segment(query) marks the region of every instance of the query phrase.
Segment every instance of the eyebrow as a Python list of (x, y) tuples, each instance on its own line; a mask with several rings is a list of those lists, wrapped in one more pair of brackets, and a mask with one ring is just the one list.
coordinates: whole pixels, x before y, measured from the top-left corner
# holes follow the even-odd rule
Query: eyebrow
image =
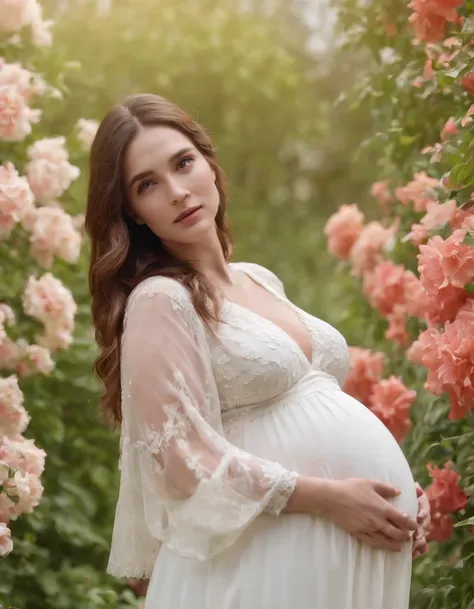
[[(131, 189), (135, 182), (136, 182), (154, 173), (153, 169), (148, 169), (134, 176), (129, 183), (128, 188)], [(186, 147), (179, 150), (170, 157), (168, 161), (171, 164), (181, 156), (194, 150), (194, 147)]]

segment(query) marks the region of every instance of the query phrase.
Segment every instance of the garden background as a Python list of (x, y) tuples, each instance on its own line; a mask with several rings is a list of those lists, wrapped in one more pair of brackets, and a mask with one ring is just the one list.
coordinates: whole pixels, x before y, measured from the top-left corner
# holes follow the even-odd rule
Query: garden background
[(331, 0), (196, 0), (192, 3), (171, 1), (0, 0), (0, 183), (0, 554), (0, 602), (23, 609), (123, 609), (140, 605), (140, 585), (113, 580), (105, 572), (118, 483), (118, 437), (103, 424), (97, 407), (100, 388), (91, 371), (95, 355), (87, 281), (88, 246), (82, 229), (87, 183), (87, 153), (98, 122), (120, 97), (135, 92), (156, 92), (178, 103), (210, 131), (231, 185), (230, 217), (236, 241), (234, 259), (254, 261), (269, 267), (283, 279), (288, 296), (303, 308), (339, 327), (351, 346), (351, 371), (345, 388), (378, 414), (402, 444), (417, 480), (427, 489), (434, 517), (429, 553), (414, 563), (412, 608), (474, 609), (474, 438), (472, 410), (474, 403), (474, 169), (472, 124), (474, 111), (474, 0)]

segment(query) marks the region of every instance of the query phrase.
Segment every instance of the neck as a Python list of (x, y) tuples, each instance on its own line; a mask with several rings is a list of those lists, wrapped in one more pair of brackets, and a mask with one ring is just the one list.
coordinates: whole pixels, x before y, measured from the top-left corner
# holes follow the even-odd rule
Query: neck
[(169, 252), (187, 263), (197, 271), (205, 275), (210, 282), (217, 287), (223, 287), (232, 285), (232, 280), (229, 266), (224, 256), (216, 231), (214, 231), (200, 242), (189, 244), (177, 244), (163, 243)]

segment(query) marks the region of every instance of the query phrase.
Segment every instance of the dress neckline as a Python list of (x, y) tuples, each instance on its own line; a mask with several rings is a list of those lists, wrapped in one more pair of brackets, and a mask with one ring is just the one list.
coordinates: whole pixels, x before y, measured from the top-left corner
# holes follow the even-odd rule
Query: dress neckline
[(253, 310), (230, 299), (224, 295), (223, 298), (228, 304), (243, 310), (252, 316), (269, 324), (278, 330), (282, 334), (292, 343), (308, 365), (312, 367), (314, 360), (314, 354), (315, 350), (312, 333), (310, 329), (297, 308), (293, 303), (280, 295), (269, 286), (264, 283), (257, 277), (247, 269), (241, 267), (240, 265), (236, 267), (234, 262), (233, 266), (249, 277), (256, 284), (269, 293), (282, 303), (296, 315), (309, 337), (311, 346), (311, 358), (308, 357), (299, 344), (289, 333), (278, 324), (270, 319), (258, 313)]

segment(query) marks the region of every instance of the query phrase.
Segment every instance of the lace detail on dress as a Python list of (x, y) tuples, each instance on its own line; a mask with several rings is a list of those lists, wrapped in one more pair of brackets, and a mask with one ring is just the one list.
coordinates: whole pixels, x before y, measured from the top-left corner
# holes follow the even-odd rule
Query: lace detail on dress
[(125, 318), (121, 355), (122, 408), (121, 479), (108, 571), (117, 576), (148, 575), (161, 542), (180, 555), (205, 560), (232, 544), (251, 522), (273, 501), (284, 505), (287, 488), (280, 483), (288, 471), (278, 463), (249, 454), (227, 442), (222, 428), (220, 403), (203, 325), (193, 308), (189, 295), (176, 281), (160, 277), (147, 280), (132, 293)]
[(122, 411), (123, 415), (120, 464), (121, 480), (108, 571), (117, 576), (149, 576), (159, 547), (163, 544), (182, 556), (207, 559), (231, 545), (262, 511), (277, 516), (284, 508), (295, 487), (297, 475), (276, 462), (249, 454), (230, 443), (225, 435), (222, 418), (232, 422), (234, 415), (245, 425), (243, 414), (252, 416), (252, 411), (276, 398), (290, 408), (293, 402), (287, 398), (293, 388), (296, 401), (302, 378), (308, 379), (307, 391), (314, 391), (313, 373), (328, 386), (337, 379), (342, 383), (348, 364), (347, 344), (334, 328), (299, 309), (286, 298), (281, 282), (267, 268), (241, 263), (242, 267), (263, 286), (297, 312), (311, 333), (313, 351), (312, 366), (295, 342), (278, 326), (239, 306), (224, 306), (216, 335), (209, 333), (195, 311), (188, 290), (173, 278), (150, 277), (134, 289), (127, 302), (121, 348)]
[(276, 488), (275, 493), (270, 501), (265, 508), (265, 512), (273, 516), (278, 517), (287, 504), (295, 489), (299, 474), (295, 472), (286, 471), (283, 475)]

